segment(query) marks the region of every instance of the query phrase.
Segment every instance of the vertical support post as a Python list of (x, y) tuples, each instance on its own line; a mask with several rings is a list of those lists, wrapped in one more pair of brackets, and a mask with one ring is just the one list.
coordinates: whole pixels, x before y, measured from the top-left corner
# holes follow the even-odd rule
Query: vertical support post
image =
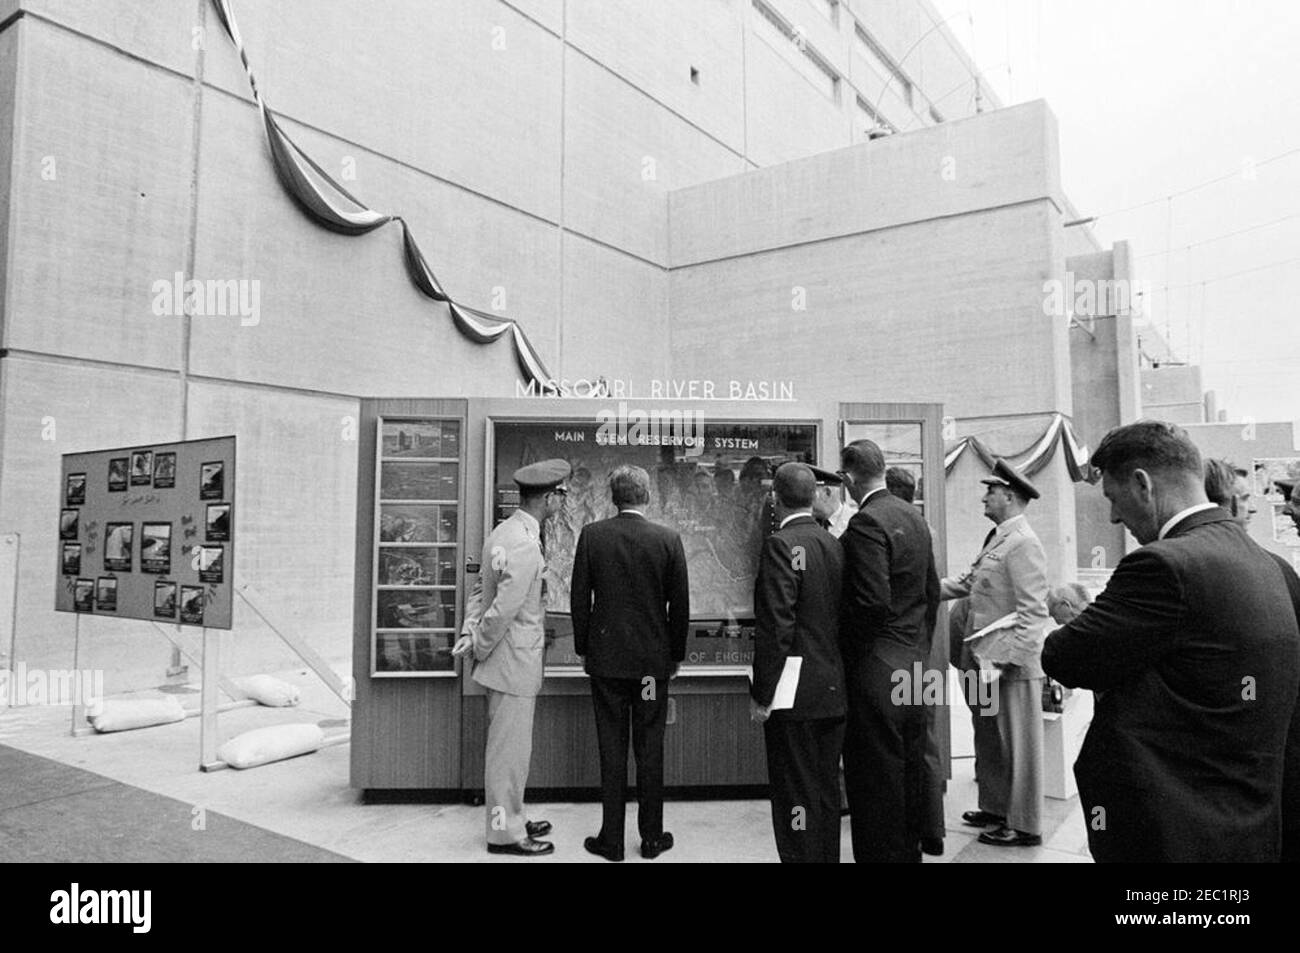
[(70, 733), (75, 738), (78, 734), (78, 726), (81, 714), (80, 691), (75, 690), (75, 683), (80, 681), (79, 673), (81, 613), (77, 612), (74, 616), (74, 636), (73, 677), (74, 688), (72, 706)]
[(8, 690), (0, 701), (0, 708), (7, 707), (11, 704), (14, 696), (13, 676), (16, 648), (18, 563), (20, 538), (17, 533), (0, 535), (0, 631), (8, 637), (0, 638), (0, 668), (8, 673)]
[(202, 631), (203, 646), (202, 657), (200, 748), (200, 769), (204, 771), (215, 770), (222, 766), (216, 755), (217, 742), (218, 692), (220, 673), (220, 649), (221, 631), (204, 627)]

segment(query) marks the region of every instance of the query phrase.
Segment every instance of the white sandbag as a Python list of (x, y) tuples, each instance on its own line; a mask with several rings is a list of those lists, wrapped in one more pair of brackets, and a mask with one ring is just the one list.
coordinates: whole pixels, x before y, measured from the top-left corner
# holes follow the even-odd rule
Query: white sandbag
[(106, 700), (92, 707), (87, 713), (87, 719), (97, 732), (103, 733), (133, 729), (177, 722), (186, 718), (184, 709), (175, 695), (150, 698)]
[(270, 707), (293, 707), (300, 703), (300, 692), (297, 686), (264, 674), (236, 678), (232, 681), (236, 688), (244, 693), (244, 697), (257, 701), (259, 704)]
[(322, 745), (325, 735), (317, 724), (289, 724), (251, 730), (229, 740), (219, 747), (217, 754), (218, 758), (234, 768), (249, 768), (315, 751)]

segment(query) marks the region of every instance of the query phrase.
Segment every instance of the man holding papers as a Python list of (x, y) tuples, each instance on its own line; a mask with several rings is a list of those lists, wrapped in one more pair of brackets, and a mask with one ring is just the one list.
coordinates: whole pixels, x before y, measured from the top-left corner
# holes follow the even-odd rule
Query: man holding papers
[(778, 468), (773, 481), (774, 506), (779, 528), (764, 541), (755, 587), (755, 648), (751, 705), (753, 719), (764, 724), (775, 838), (782, 862), (840, 862), (839, 762), (844, 735), (846, 709), (843, 668), (838, 643), (839, 606), (843, 557), (839, 544), (811, 515), (817, 480), (807, 464), (787, 463)]
[[(1046, 601), (1049, 592), (1045, 550), (1023, 514), (1029, 501), (1040, 497), (1037, 489), (1007, 462), (999, 458), (990, 477), (985, 478), (984, 512), (997, 526), (969, 572), (959, 578), (942, 580), (942, 596), (946, 599), (969, 597), (965, 647), (979, 664), (981, 676), (996, 676), (994, 703), (973, 712), (976, 726), (979, 809), (963, 813), (965, 823), (989, 828), (978, 837), (982, 843), (998, 846), (1034, 846), (1041, 843), (1043, 733), (1040, 701), (1044, 675), (1040, 658), (1049, 623)], [(996, 717), (996, 744), (981, 743), (981, 728)]]

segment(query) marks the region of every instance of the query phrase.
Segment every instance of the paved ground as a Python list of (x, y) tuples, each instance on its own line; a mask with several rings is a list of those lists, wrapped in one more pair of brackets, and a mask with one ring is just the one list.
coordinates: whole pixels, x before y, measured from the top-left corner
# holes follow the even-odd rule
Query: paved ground
[[(67, 708), (32, 707), (0, 710), (0, 861), (341, 861), (525, 862), (484, 852), (482, 809), (463, 805), (363, 804), (348, 784), (348, 746), (342, 745), (249, 771), (198, 772), (198, 719), (118, 734), (70, 737)], [(945, 802), (948, 830), (945, 855), (925, 862), (1088, 862), (1085, 831), (1077, 800), (1046, 800), (1044, 847), (1008, 849), (979, 844), (959, 814), (975, 805), (969, 737), (964, 710), (954, 721), (954, 776)], [(767, 801), (669, 802), (664, 815), (678, 846), (654, 862), (776, 862)], [(304, 705), (295, 709), (240, 709), (221, 715), (221, 738), (270, 723), (342, 722), (345, 708), (304, 672), (281, 673), (304, 688)], [(600, 826), (598, 803), (534, 805), (530, 816), (552, 820), (557, 853), (530, 863), (605, 862), (584, 852), (581, 840)], [(628, 862), (645, 863), (635, 852), (635, 805), (629, 806)], [(198, 694), (182, 692), (183, 704), (197, 706)], [(845, 820), (843, 858), (850, 857)]]

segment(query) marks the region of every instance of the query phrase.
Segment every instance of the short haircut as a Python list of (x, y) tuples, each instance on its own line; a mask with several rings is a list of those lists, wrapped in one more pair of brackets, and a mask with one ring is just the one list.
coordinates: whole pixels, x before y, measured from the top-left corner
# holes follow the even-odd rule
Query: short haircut
[(546, 487), (542, 488), (520, 488), (520, 499), (521, 503), (526, 504), (546, 496), (551, 493), (554, 487)]
[(1077, 581), (1060, 585), (1050, 590), (1047, 601), (1052, 606), (1063, 600), (1068, 600), (1082, 608), (1092, 603), (1093, 599), (1089, 590), (1082, 584)]
[(816, 489), (816, 479), (808, 465), (796, 462), (787, 462), (777, 469), (773, 482), (773, 489), (779, 502), (787, 509), (799, 509), (811, 507)]
[(638, 466), (630, 465), (620, 465), (610, 474), (609, 483), (612, 498), (615, 505), (619, 507), (627, 507), (647, 504), (650, 498), (649, 485), (649, 476), (646, 470)]
[(1204, 477), (1201, 454), (1184, 429), (1172, 423), (1152, 420), (1144, 420), (1115, 428), (1107, 433), (1091, 456), (1090, 465), (1101, 471), (1123, 479), (1138, 468), (1154, 473), (1179, 474), (1203, 481)]
[(1212, 502), (1229, 508), (1234, 495), (1234, 484), (1239, 472), (1231, 464), (1224, 460), (1216, 459), (1205, 460), (1205, 492), (1208, 499)]
[(877, 444), (867, 439), (854, 440), (841, 451), (841, 463), (844, 469), (857, 479), (874, 480), (883, 476), (886, 469), (884, 455)]
[(914, 475), (903, 467), (889, 467), (885, 473), (885, 481), (888, 491), (893, 495), (908, 502), (914, 502), (916, 489), (916, 480)]

